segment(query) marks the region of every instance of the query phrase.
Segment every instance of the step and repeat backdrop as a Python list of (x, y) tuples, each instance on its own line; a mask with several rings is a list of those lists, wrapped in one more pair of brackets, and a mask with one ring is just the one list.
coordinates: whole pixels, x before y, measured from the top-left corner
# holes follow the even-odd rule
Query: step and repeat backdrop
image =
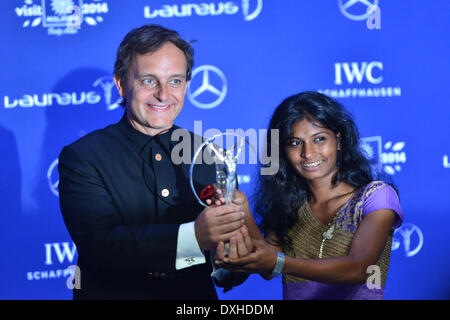
[[(62, 147), (94, 130), (119, 121), (123, 112), (112, 75), (116, 51), (121, 40), (130, 29), (153, 22), (177, 30), (185, 39), (194, 40), (195, 64), (184, 107), (175, 124), (202, 134), (229, 130), (262, 136), (274, 109), (287, 96), (306, 90), (319, 91), (339, 100), (354, 114), (365, 148), (397, 185), (406, 220), (394, 235), (390, 270), (386, 287), (386, 299), (450, 299), (450, 253), (449, 246), (450, 204), (450, 166), (449, 23), (450, 1), (356, 0), (135, 0), (131, 1), (99, 0), (7, 0), (0, 3), (1, 30), (0, 137), (0, 299), (71, 299), (72, 295), (67, 283), (77, 259), (77, 251), (64, 225), (59, 208), (57, 159)], [(243, 284), (226, 293), (218, 289), (220, 299), (282, 299), (280, 279), (266, 281), (254, 274)], [(256, 178), (256, 163), (238, 165), (240, 188), (251, 196)]]

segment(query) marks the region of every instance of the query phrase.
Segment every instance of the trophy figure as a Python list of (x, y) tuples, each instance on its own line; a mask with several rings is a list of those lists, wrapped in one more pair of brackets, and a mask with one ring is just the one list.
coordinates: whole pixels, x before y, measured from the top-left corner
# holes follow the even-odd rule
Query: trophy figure
[[(192, 174), (195, 161), (202, 149), (206, 146), (212, 153), (216, 168), (216, 185), (222, 190), (226, 203), (231, 203), (236, 186), (237, 172), (237, 160), (242, 150), (243, 145), (245, 141), (243, 137), (241, 138), (235, 134), (229, 133), (221, 133), (215, 135), (203, 142), (203, 144), (199, 147), (194, 155), (190, 168), (190, 184), (195, 196), (201, 205), (208, 207), (198, 196), (194, 188)], [(220, 136), (224, 136), (227, 135), (232, 135), (238, 137), (238, 142), (232, 147), (228, 151), (213, 144), (213, 140)], [(237, 148), (236, 155), (233, 154)]]
[[(237, 171), (237, 160), (242, 151), (243, 145), (245, 140), (244, 138), (232, 133), (221, 133), (215, 135), (203, 142), (203, 143), (196, 151), (190, 166), (190, 182), (191, 188), (195, 196), (201, 205), (205, 207), (208, 207), (199, 197), (196, 192), (193, 183), (193, 170), (195, 161), (205, 145), (212, 153), (216, 168), (216, 184), (221, 190), (227, 204), (232, 202), (234, 192), (236, 187)], [(218, 137), (228, 135), (236, 136), (238, 140), (234, 146), (228, 150), (219, 147), (212, 142)], [(229, 250), (229, 244), (228, 240), (225, 244), (225, 255), (228, 256)], [(250, 147), (254, 150), (253, 146), (249, 143)], [(236, 155), (233, 154), (237, 147)]]

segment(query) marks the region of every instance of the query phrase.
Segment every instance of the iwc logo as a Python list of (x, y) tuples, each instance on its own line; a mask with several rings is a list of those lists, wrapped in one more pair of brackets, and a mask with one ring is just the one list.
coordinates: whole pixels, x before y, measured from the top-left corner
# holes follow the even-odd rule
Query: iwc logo
[(44, 265), (41, 265), (38, 270), (29, 271), (25, 274), (28, 281), (35, 281), (39, 280), (50, 281), (56, 279), (63, 279), (67, 278), (71, 279), (76, 271), (74, 266), (72, 264), (77, 261), (77, 250), (76, 245), (72, 242), (55, 242), (51, 243), (44, 243), (44, 248), (43, 253), (45, 254)]
[(382, 61), (355, 61), (351, 62), (338, 62), (334, 63), (334, 83), (335, 87), (326, 89), (317, 90), (333, 98), (388, 98), (401, 96), (401, 86), (387, 86), (383, 85), (384, 78), (383, 75), (384, 66)]
[(23, 19), (22, 28), (34, 28), (40, 26), (46, 28), (49, 35), (56, 35), (75, 34), (80, 30), (83, 23), (92, 26), (96, 26), (104, 21), (103, 15), (108, 13), (109, 9), (107, 2), (99, 0), (44, 0), (40, 1), (36, 0), (25, 0), (23, 6), (15, 8), (15, 12), (18, 17)]

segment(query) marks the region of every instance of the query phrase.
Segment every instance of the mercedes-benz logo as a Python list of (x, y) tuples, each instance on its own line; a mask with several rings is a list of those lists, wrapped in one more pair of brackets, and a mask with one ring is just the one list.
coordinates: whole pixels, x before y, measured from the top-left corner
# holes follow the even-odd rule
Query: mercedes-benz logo
[(368, 18), (371, 14), (370, 8), (374, 6), (378, 6), (379, 0), (338, 0), (339, 7), (343, 15), (352, 20), (364, 20)]
[(58, 197), (59, 197), (58, 184), (59, 186), (59, 177), (55, 168), (57, 168), (59, 161), (57, 158), (49, 167), (47, 173), (47, 178), (49, 187), (51, 192)]
[[(188, 97), (191, 103), (195, 106), (202, 109), (210, 109), (219, 105), (225, 98), (227, 91), (227, 81), (223, 72), (215, 66), (209, 65), (203, 65), (193, 70), (191, 81), (188, 88)], [(196, 81), (195, 78), (198, 74), (202, 76), (201, 81)], [(192, 86), (196, 86), (200, 82), (202, 83), (197, 89), (193, 90)]]
[(411, 257), (417, 254), (422, 248), (424, 239), (423, 234), (419, 227), (413, 224), (409, 223), (405, 223), (405, 224), (395, 231), (392, 243), (392, 250), (398, 250), (402, 243), (403, 243), (404, 250), (407, 257)]

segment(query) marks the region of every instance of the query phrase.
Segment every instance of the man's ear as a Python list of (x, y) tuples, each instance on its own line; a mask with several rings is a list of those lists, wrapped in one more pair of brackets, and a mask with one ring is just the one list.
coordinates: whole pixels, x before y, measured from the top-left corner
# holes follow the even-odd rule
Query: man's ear
[(120, 78), (116, 75), (114, 75), (114, 81), (120, 96), (123, 98), (126, 98), (126, 82), (124, 79)]

